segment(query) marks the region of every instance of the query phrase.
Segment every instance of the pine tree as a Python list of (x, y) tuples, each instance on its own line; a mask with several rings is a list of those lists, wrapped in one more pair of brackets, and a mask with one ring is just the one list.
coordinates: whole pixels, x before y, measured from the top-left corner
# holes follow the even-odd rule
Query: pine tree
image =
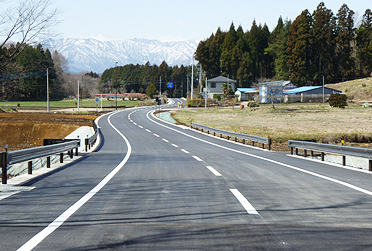
[(337, 71), (339, 76), (343, 79), (353, 78), (355, 75), (355, 63), (354, 59), (352, 55), (353, 51), (352, 44), (354, 40), (354, 12), (348, 8), (348, 7), (345, 3), (338, 12), (337, 16), (336, 39), (335, 37), (337, 43), (336, 54), (338, 69)]
[(370, 76), (372, 72), (372, 12), (368, 8), (363, 16), (362, 22), (356, 33), (357, 56), (358, 64), (359, 75), (362, 77)]

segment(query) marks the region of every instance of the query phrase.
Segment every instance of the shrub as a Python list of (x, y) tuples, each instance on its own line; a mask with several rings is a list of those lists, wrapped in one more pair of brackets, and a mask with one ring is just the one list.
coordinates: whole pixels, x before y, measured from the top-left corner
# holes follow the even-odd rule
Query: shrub
[(213, 94), (213, 99), (217, 99), (219, 102), (221, 99), (221, 95), (219, 94)]
[(255, 102), (249, 102), (248, 105), (248, 107), (260, 107), (258, 106), (260, 105)]
[(336, 93), (332, 94), (331, 94), (329, 98), (329, 103), (331, 107), (345, 108), (347, 105), (347, 96), (343, 94), (339, 94)]
[(203, 99), (192, 99), (194, 100), (188, 99), (186, 102), (187, 107), (200, 107), (205, 106), (205, 100)]

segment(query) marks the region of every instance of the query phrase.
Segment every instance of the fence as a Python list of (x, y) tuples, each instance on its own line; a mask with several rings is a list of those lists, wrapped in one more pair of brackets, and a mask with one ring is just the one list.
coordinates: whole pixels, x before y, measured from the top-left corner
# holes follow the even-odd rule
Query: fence
[(291, 149), (291, 155), (295, 154), (298, 155), (298, 149), (304, 149), (304, 156), (307, 157), (308, 155), (307, 150), (311, 150), (311, 156), (314, 156), (314, 151), (321, 152), (321, 160), (324, 161), (324, 153), (331, 153), (341, 155), (343, 160), (342, 163), (345, 167), (346, 163), (346, 156), (353, 156), (358, 157), (365, 158), (369, 159), (369, 171), (372, 171), (372, 149), (364, 148), (353, 147), (337, 145), (324, 144), (312, 142), (289, 140), (288, 145)]
[(255, 146), (255, 143), (262, 143), (262, 148), (265, 149), (265, 144), (268, 145), (268, 150), (271, 150), (272, 139), (268, 137), (268, 138), (251, 135), (244, 134), (226, 131), (225, 130), (217, 129), (216, 128), (198, 124), (191, 122), (190, 124), (191, 128), (199, 128), (202, 132), (206, 131), (209, 135), (212, 131), (214, 136), (216, 136), (216, 133), (220, 135), (221, 139), (222, 138), (224, 134), (226, 136), (228, 140), (232, 137), (235, 138), (235, 142), (239, 138), (243, 140), (243, 144), (246, 144), (246, 140), (247, 140), (251, 141), (253, 146)]

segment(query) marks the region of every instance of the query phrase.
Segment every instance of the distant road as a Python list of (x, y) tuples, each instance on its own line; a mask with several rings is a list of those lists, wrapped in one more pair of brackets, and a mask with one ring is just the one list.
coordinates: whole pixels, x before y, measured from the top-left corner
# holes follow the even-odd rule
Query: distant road
[(103, 138), (102, 148), (74, 163), (25, 185), (35, 187), (32, 191), (22, 192), (0, 201), (1, 216), (0, 221), (1, 250), (16, 250), (23, 245), (24, 250), (67, 250), (367, 250), (372, 249), (372, 178), (370, 174), (288, 156), (284, 153), (271, 152), (220, 139), (191, 130), (183, 126), (178, 126), (158, 120), (151, 115), (151, 109), (141, 108), (124, 110), (101, 118), (99, 122)]

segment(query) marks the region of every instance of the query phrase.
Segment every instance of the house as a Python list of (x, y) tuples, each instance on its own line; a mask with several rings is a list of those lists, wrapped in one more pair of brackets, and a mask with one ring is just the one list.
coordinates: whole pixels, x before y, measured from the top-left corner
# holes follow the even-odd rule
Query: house
[(238, 101), (254, 101), (257, 96), (258, 96), (259, 92), (260, 91), (256, 88), (237, 88), (237, 92), (236, 90), (235, 94), (238, 98)]
[[(235, 92), (235, 85), (237, 81), (228, 78), (223, 76), (218, 76), (218, 77), (210, 79), (207, 80), (207, 98), (213, 99), (213, 98), (214, 95), (218, 95), (223, 96), (222, 88), (223, 84), (227, 84), (229, 87), (229, 84), (234, 92)], [(204, 98), (205, 89), (205, 86), (203, 86), (203, 92), (201, 93)]]
[[(296, 88), (289, 90), (287, 90), (283, 92), (284, 96), (284, 102), (319, 102), (323, 100), (323, 86), (304, 86), (302, 87)], [(336, 93), (342, 94), (341, 93), (343, 92), (330, 88), (324, 87), (324, 99), (327, 100), (331, 94)]]

